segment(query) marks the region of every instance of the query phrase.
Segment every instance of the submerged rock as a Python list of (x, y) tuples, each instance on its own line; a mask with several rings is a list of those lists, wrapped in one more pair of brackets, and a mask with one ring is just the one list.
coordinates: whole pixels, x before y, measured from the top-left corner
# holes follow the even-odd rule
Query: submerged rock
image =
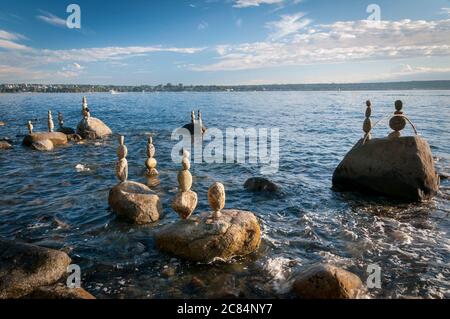
[(35, 143), (47, 140), (52, 141), (50, 142), (54, 145), (52, 146), (58, 146), (67, 144), (68, 140), (66, 135), (60, 132), (38, 132), (34, 133), (28, 134), (24, 137), (22, 144), (26, 146), (31, 146)]
[(63, 284), (60, 283), (55, 285), (39, 287), (30, 294), (23, 298), (30, 299), (96, 299), (94, 296), (82, 288), (70, 288)]
[(0, 239), (0, 299), (11, 298), (19, 298), (28, 294), (39, 287), (53, 284), (57, 281), (66, 273), (67, 267), (71, 261), (69, 256), (63, 252), (34, 245), (7, 240)]
[(12, 146), (9, 142), (4, 140), (0, 140), (0, 150), (2, 150), (11, 149), (12, 147)]
[(57, 131), (63, 133), (67, 135), (71, 135), (76, 133), (76, 132), (73, 128), (67, 127), (59, 127)]
[(143, 184), (131, 181), (126, 181), (121, 183), (120, 183), (112, 188), (109, 193), (109, 204), (112, 210), (120, 217), (137, 224), (144, 224), (157, 221), (162, 213), (162, 205), (158, 195), (155, 194), (150, 188)]
[(358, 297), (363, 288), (363, 284), (358, 276), (341, 268), (325, 264), (320, 264), (312, 266), (298, 276), (295, 280), (293, 287), (294, 292), (301, 298), (310, 299), (353, 299)]
[(439, 187), (439, 178), (435, 170), (433, 159), (429, 145), (424, 139), (418, 136), (393, 138), (380, 138), (368, 140), (364, 145), (361, 139), (349, 152), (338, 166), (333, 175), (333, 188), (338, 191), (367, 190), (386, 195), (392, 197), (412, 201), (418, 201), (430, 199), (437, 194)]
[(243, 187), (250, 191), (263, 192), (261, 191), (270, 192), (278, 192), (279, 190), (279, 186), (267, 179), (262, 177), (252, 177), (248, 179), (245, 182)]
[(200, 216), (196, 216), (186, 220), (181, 220), (163, 227), (155, 235), (157, 247), (161, 250), (189, 260), (197, 261), (208, 262), (216, 258), (227, 260), (235, 256), (243, 256), (252, 253), (259, 247), (260, 241), (260, 228), (258, 220), (252, 212), (229, 209), (227, 210), (222, 210), (219, 218), (212, 219), (210, 213), (205, 213)]
[(111, 129), (99, 119), (93, 117), (89, 117), (81, 120), (77, 127), (77, 131), (76, 133), (85, 139), (100, 139), (112, 134)]

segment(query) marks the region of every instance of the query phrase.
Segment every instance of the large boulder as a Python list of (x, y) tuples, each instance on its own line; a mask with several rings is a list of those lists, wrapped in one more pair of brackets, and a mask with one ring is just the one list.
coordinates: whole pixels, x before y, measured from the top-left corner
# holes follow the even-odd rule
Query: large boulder
[(31, 146), (35, 143), (46, 140), (50, 140), (54, 146), (58, 146), (67, 144), (68, 140), (66, 135), (64, 133), (58, 132), (38, 132), (30, 134), (29, 134), (24, 137), (22, 144), (26, 146)]
[(252, 177), (248, 179), (245, 182), (243, 187), (250, 191), (259, 192), (275, 192), (279, 191), (279, 186), (267, 179), (262, 177)]
[(89, 117), (89, 118), (81, 120), (77, 127), (77, 131), (76, 133), (85, 139), (100, 139), (112, 134), (111, 129), (99, 119), (93, 117)]
[(53, 284), (61, 278), (66, 273), (67, 267), (71, 262), (71, 258), (63, 252), (34, 245), (7, 240), (0, 239), (0, 299), (15, 298), (19, 298), (30, 293), (39, 287)]
[(54, 149), (54, 145), (51, 140), (47, 139), (45, 140), (41, 140), (34, 142), (31, 144), (31, 148), (32, 148), (39, 151), (50, 151)]
[(409, 137), (371, 139), (362, 145), (362, 139), (352, 148), (335, 170), (332, 179), (334, 189), (339, 191), (366, 190), (409, 201), (418, 201), (430, 199), (437, 194), (439, 187), (439, 178), (435, 170), (431, 149), (426, 141), (419, 136)]
[(175, 255), (182, 258), (194, 261), (208, 262), (217, 259), (228, 260), (235, 256), (243, 256), (252, 253), (259, 247), (260, 241), (260, 226), (258, 221), (253, 213), (246, 211), (229, 209), (221, 211), (221, 216), (216, 219), (212, 219), (210, 213), (204, 213), (199, 216), (194, 216), (186, 220), (181, 220), (163, 227), (156, 233), (155, 237), (157, 247), (161, 250)]
[(30, 299), (96, 299), (94, 296), (82, 288), (70, 288), (65, 285), (60, 283), (54, 285), (48, 286), (44, 286), (40, 287), (35, 290), (30, 294), (23, 298)]
[(127, 181), (118, 184), (111, 189), (109, 193), (109, 204), (112, 210), (120, 217), (137, 224), (144, 224), (157, 221), (162, 213), (162, 205), (158, 195), (155, 194), (150, 188), (143, 184), (131, 181)]
[(356, 275), (343, 269), (331, 265), (323, 264), (319, 264), (312, 266), (300, 274), (294, 281), (293, 290), (299, 297), (307, 299), (351, 299), (358, 298), (363, 290), (363, 285), (359, 277)]

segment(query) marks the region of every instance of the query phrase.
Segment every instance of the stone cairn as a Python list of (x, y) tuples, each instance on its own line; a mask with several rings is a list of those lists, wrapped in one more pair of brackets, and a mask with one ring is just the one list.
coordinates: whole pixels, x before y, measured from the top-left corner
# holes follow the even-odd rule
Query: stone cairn
[(60, 129), (63, 129), (64, 121), (63, 116), (61, 112), (58, 112), (58, 121)]
[(401, 135), (400, 131), (404, 129), (406, 125), (407, 122), (409, 122), (413, 129), (416, 135), (418, 134), (416, 129), (415, 127), (409, 119), (405, 116), (403, 110), (402, 112), (403, 104), (401, 100), (397, 100), (394, 105), (396, 110), (394, 113), (394, 116), (390, 119), (389, 124), (390, 127), (393, 131), (387, 136), (390, 138), (396, 138), (401, 136)]
[(128, 165), (126, 157), (127, 155), (127, 148), (125, 144), (124, 143), (124, 136), (119, 136), (119, 147), (117, 148), (117, 152), (118, 160), (116, 163), (115, 169), (116, 171), (116, 175), (120, 182), (122, 183), (126, 181), (128, 177)]
[(215, 182), (208, 190), (208, 201), (213, 212), (212, 213), (212, 219), (216, 219), (220, 218), (221, 214), (221, 210), (224, 208), (225, 204), (225, 189), (223, 184), (218, 182)]
[(363, 124), (364, 138), (364, 143), (368, 140), (372, 139), (371, 138), (372, 122), (370, 118), (372, 111), (371, 107), (371, 103), (368, 99), (366, 102), (367, 109), (366, 107), (365, 115), (365, 119)]
[(48, 114), (48, 130), (49, 132), (53, 132), (54, 128), (53, 118), (52, 115), (51, 111), (49, 109)]
[(183, 150), (182, 162), (182, 170), (180, 170), (177, 176), (178, 181), (179, 185), (179, 190), (172, 202), (172, 207), (175, 212), (177, 212), (182, 219), (187, 219), (192, 213), (195, 209), (197, 205), (197, 194), (191, 190), (192, 184), (192, 176), (189, 170), (190, 168), (189, 152)]
[(29, 134), (29, 135), (33, 134), (33, 125), (31, 121), (28, 121), (27, 126)]
[(157, 162), (155, 158), (154, 159), (155, 151), (155, 145), (154, 147), (151, 135), (148, 139), (147, 146), (147, 159), (145, 163), (147, 170), (146, 175), (149, 177), (154, 177), (158, 175), (160, 175), (159, 174), (156, 168), (157, 164)]
[(87, 100), (86, 96), (83, 96), (82, 101), (82, 115), (84, 119), (88, 119), (90, 116), (90, 112), (87, 104)]

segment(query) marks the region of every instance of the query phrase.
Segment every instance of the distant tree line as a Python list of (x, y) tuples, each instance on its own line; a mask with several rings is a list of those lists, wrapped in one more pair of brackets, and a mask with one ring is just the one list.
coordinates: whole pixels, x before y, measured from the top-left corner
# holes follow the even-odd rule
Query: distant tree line
[(450, 90), (450, 81), (443, 80), (441, 81), (421, 81), (399, 82), (367, 83), (352, 83), (306, 84), (281, 84), (259, 85), (235, 85), (231, 86), (221, 85), (188, 85), (178, 84), (174, 85), (170, 83), (153, 86), (147, 85), (132, 86), (116, 85), (92, 85), (70, 84), (0, 84), (0, 93), (16, 93), (25, 92), (48, 93), (78, 93), (101, 92), (108, 92), (112, 91), (119, 92), (238, 92), (261, 91), (355, 91), (378, 90)]

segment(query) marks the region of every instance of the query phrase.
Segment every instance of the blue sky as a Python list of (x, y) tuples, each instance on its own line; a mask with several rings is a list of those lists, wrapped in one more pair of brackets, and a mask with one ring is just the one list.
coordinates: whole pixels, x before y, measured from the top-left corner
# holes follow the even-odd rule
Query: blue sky
[[(450, 0), (382, 0), (363, 1), (359, 0), (232, 0), (100, 1), (96, 0), (82, 1), (0, 0), (0, 83), (28, 82), (36, 83), (149, 84), (169, 83), (202, 84), (321, 83), (336, 82), (357, 82), (450, 79)], [(81, 29), (69, 29), (66, 24), (67, 16), (66, 7), (72, 3), (78, 4), (81, 10)], [(366, 10), (369, 4), (376, 4), (380, 9), (381, 21), (368, 20), (370, 15)]]

